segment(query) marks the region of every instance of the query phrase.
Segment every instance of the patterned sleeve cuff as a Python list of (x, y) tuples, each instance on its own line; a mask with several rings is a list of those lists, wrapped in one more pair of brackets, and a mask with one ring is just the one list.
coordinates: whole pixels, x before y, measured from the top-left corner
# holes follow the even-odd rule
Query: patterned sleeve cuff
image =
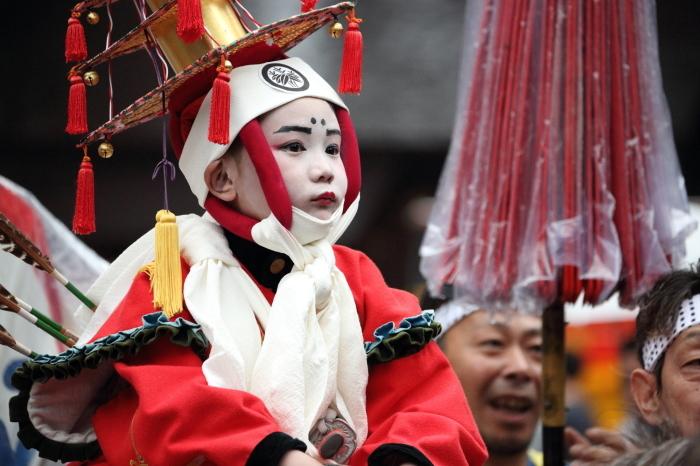
[(409, 445), (396, 443), (388, 443), (380, 446), (368, 457), (368, 466), (398, 466), (405, 462), (412, 462), (420, 466), (433, 466), (433, 463), (422, 453), (414, 447)]
[(434, 321), (434, 311), (427, 310), (416, 316), (404, 318), (397, 328), (393, 322), (389, 322), (377, 328), (373, 333), (374, 341), (364, 343), (368, 365), (372, 365), (387, 362), (409, 356), (416, 353), (438, 336), (441, 331), (441, 324)]
[(246, 463), (246, 466), (277, 466), (285, 454), (289, 451), (293, 450), (306, 451), (306, 447), (305, 443), (282, 432), (273, 432), (265, 437), (262, 441), (257, 444)]

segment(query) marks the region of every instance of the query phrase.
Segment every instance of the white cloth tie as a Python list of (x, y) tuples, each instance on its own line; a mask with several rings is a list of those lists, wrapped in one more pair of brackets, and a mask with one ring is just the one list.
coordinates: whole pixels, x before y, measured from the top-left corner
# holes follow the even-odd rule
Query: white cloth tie
[(348, 226), (357, 209), (356, 200), (344, 215), (338, 209), (329, 220), (321, 221), (297, 209), (293, 209), (293, 226), (291, 232), (285, 229), (273, 215), (255, 225), (252, 232), (255, 242), (266, 248), (288, 255), (294, 264), (293, 270), (280, 281), (274, 301), (271, 307), (263, 344), (254, 369), (251, 390), (264, 401), (284, 431), (306, 442), (314, 456), (317, 450), (308, 442), (308, 434), (331, 406), (355, 430), (359, 446), (367, 437), (366, 397), (367, 369), (362, 333), (352, 293), (343, 274), (335, 265), (335, 256), (331, 246)]
[[(213, 346), (209, 356), (201, 368), (209, 385), (250, 392), (262, 399), (283, 432), (306, 442), (312, 456), (318, 453), (308, 440), (308, 434), (329, 408), (333, 409), (356, 431), (358, 447), (367, 437), (366, 388), (368, 374), (361, 327), (352, 293), (343, 274), (335, 265), (335, 256), (331, 246), (345, 230), (356, 213), (359, 197), (344, 215), (338, 210), (329, 221), (321, 221), (294, 208), (292, 232), (288, 231), (272, 216), (258, 223), (253, 230), (254, 240), (263, 247), (289, 255), (295, 266), (281, 281), (271, 306), (261, 291), (232, 255), (221, 227), (207, 214), (204, 219), (194, 215), (178, 217), (181, 254), (191, 268), (182, 288), (186, 306)], [(126, 294), (139, 269), (154, 259), (153, 230), (126, 250), (87, 294), (101, 303), (78, 343), (85, 343), (93, 337)], [(264, 344), (261, 340), (258, 322), (265, 332)]]

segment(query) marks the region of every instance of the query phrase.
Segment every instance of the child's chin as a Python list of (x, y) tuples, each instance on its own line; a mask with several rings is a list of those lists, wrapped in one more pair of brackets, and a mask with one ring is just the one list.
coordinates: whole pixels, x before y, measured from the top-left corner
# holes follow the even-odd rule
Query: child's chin
[(337, 208), (337, 204), (335, 203), (331, 205), (314, 206), (307, 210), (305, 210), (306, 213), (320, 220), (324, 221), (330, 219)]
[(325, 221), (330, 219), (332, 215), (332, 212), (326, 211), (320, 211), (316, 211), (311, 213), (311, 215), (320, 220)]

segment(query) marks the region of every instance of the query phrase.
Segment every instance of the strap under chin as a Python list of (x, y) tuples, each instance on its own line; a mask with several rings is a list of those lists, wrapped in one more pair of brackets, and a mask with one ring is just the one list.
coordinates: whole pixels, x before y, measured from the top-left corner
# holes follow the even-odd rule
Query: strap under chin
[[(292, 207), (287, 189), (277, 163), (257, 119), (254, 119), (244, 126), (239, 135), (250, 157), (260, 181), (266, 200), (271, 211), (285, 228), (290, 229), (292, 222)], [(348, 187), (343, 208), (343, 213), (356, 200), (360, 192), (361, 180), (361, 170), (359, 148), (354, 128), (348, 112), (343, 108), (334, 106), (341, 132), (341, 154), (348, 181)], [(251, 231), (253, 227), (258, 221), (238, 212), (223, 201), (209, 194), (205, 202), (204, 207), (220, 225), (229, 231), (243, 238), (253, 241)]]
[(341, 132), (341, 156), (348, 181), (348, 185), (343, 208), (343, 212), (347, 211), (348, 207), (355, 201), (359, 194), (361, 186), (361, 168), (359, 150), (356, 134), (348, 111), (341, 107), (334, 106), (336, 117), (338, 120)]
[(235, 210), (219, 198), (209, 194), (205, 201), (204, 206), (208, 213), (224, 228), (234, 234), (247, 240), (254, 241), (252, 237), (252, 227), (259, 222)]
[(287, 229), (291, 229), (292, 219), (292, 207), (288, 192), (278, 165), (257, 119), (254, 119), (246, 124), (239, 133), (240, 138), (250, 157), (260, 181), (266, 200), (271, 211), (282, 225)]

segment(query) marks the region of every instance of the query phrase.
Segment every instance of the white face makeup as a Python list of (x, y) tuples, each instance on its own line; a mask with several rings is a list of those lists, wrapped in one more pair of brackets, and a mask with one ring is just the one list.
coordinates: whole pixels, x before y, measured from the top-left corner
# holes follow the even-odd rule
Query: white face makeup
[[(343, 203), (347, 189), (347, 178), (340, 154), (341, 137), (336, 115), (328, 102), (317, 98), (306, 97), (288, 103), (261, 116), (259, 120), (261, 128), (279, 168), (293, 206), (321, 220), (328, 220)], [(253, 219), (262, 220), (271, 214), (258, 176), (251, 159), (243, 144), (231, 148), (227, 155), (210, 163), (205, 171), (205, 178), (208, 189), (212, 194), (229, 203), (239, 212)]]
[(343, 203), (348, 185), (346, 173), (340, 155), (341, 137), (338, 122), (334, 112), (328, 102), (317, 98), (305, 97), (291, 102), (267, 113), (260, 118), (260, 125), (279, 167), (293, 206), (321, 220), (328, 220), (331, 216)]

